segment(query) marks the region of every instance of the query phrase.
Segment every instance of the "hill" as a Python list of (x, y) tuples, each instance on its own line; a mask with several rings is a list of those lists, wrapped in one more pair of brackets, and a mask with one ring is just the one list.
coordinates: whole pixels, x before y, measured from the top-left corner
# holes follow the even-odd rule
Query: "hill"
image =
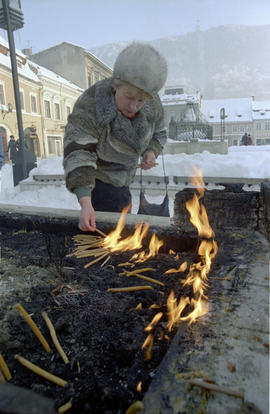
[[(207, 30), (197, 30), (181, 36), (162, 38), (149, 42), (164, 55), (168, 63), (168, 76), (167, 85), (183, 85), (186, 92), (191, 93), (199, 90), (205, 99), (224, 98), (235, 98), (253, 96), (257, 99), (270, 99), (270, 25), (258, 26), (227, 25), (215, 27)], [(123, 42), (108, 44), (88, 50), (94, 54), (108, 65), (112, 67), (119, 52), (128, 44)]]

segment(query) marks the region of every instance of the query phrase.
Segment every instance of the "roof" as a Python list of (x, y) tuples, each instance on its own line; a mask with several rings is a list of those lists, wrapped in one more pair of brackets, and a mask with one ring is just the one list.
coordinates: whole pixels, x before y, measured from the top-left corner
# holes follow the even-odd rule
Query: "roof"
[(199, 102), (199, 94), (188, 94), (182, 93), (184, 94), (168, 94), (161, 96), (161, 101), (164, 106), (171, 105), (181, 105), (189, 103), (193, 103), (194, 104)]
[(253, 119), (256, 120), (262, 120), (267, 119), (265, 120), (270, 120), (270, 100), (265, 100), (267, 101), (253, 101), (252, 104), (252, 109)]
[(201, 111), (208, 122), (213, 123), (220, 122), (220, 112), (221, 108), (225, 108), (225, 122), (252, 122), (252, 97), (248, 98), (239, 98), (223, 99), (203, 100), (202, 98), (200, 111)]
[[(16, 54), (18, 61), (20, 57), (21, 59), (21, 65), (17, 65), (18, 74), (26, 78), (36, 82), (40, 83), (40, 81), (37, 75), (33, 72), (29, 66), (29, 62), (24, 54), (17, 49), (15, 49)], [(11, 70), (11, 62), (10, 55), (4, 55), (4, 54), (0, 52), (0, 64)], [(0, 35), (0, 45), (4, 46), (5, 48), (9, 50), (9, 45), (7, 41), (3, 38)]]

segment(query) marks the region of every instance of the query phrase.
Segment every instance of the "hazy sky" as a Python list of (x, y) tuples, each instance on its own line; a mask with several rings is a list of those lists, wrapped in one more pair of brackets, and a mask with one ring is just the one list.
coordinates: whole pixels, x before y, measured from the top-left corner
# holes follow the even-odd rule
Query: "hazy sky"
[[(198, 21), (202, 30), (219, 25), (230, 24), (262, 25), (270, 23), (270, 0), (21, 0), (22, 8), (24, 15), (24, 28), (14, 32), (15, 44), (18, 49), (32, 47), (34, 53), (65, 41), (89, 48), (109, 43), (136, 40), (151, 40), (169, 36), (180, 35), (194, 30)], [(7, 32), (0, 28), (0, 34), (7, 40)]]

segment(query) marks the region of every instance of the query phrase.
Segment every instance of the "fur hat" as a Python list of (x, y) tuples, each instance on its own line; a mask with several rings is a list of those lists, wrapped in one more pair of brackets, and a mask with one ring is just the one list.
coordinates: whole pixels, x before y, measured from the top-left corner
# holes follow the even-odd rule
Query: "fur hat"
[(122, 51), (118, 56), (115, 62), (113, 72), (113, 77), (127, 82), (152, 96), (160, 90), (166, 81), (167, 75), (167, 64), (165, 60), (153, 47), (146, 43), (133, 42)]

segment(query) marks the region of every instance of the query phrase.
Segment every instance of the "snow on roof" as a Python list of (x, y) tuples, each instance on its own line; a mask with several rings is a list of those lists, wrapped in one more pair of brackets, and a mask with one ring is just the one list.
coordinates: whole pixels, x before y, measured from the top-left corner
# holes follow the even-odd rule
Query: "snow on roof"
[(161, 97), (162, 104), (166, 106), (167, 105), (181, 105), (189, 103), (198, 103), (199, 101), (199, 95), (197, 94), (188, 94), (182, 93), (184, 94), (166, 94)]
[(225, 108), (225, 122), (252, 122), (252, 97), (248, 98), (239, 98), (223, 99), (203, 100), (202, 98), (200, 111), (201, 111), (208, 122), (212, 123), (220, 122), (220, 112), (221, 108)]
[[(17, 59), (21, 62), (17, 65), (18, 74), (26, 78), (36, 82), (40, 83), (40, 81), (37, 75), (33, 72), (29, 66), (29, 63), (24, 54), (17, 49), (15, 49), (17, 57), (23, 58), (21, 60)], [(10, 55), (4, 55), (4, 54), (0, 52), (0, 64), (6, 67), (11, 70), (11, 64)], [(5, 48), (9, 49), (9, 45), (7, 41), (3, 38), (0, 35), (0, 45), (4, 46)]]
[(269, 120), (270, 118), (270, 101), (268, 100), (266, 101), (253, 101), (252, 104), (252, 111), (253, 115), (252, 115), (254, 120), (262, 120), (264, 119)]

